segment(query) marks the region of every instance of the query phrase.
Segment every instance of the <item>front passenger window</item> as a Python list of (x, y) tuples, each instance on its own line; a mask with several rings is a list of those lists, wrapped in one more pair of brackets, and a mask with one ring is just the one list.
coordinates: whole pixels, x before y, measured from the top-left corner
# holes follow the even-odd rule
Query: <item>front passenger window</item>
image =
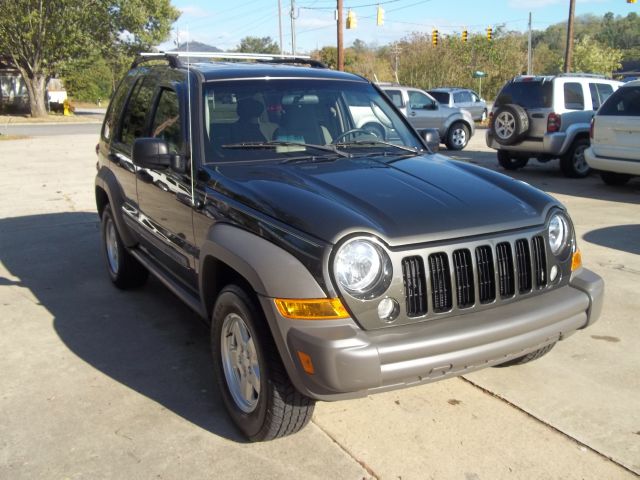
[(409, 91), (409, 105), (411, 109), (428, 109), (433, 107), (434, 101), (422, 93), (414, 91)]
[(131, 148), (135, 139), (144, 136), (147, 116), (150, 109), (153, 96), (153, 87), (148, 79), (141, 80), (135, 86), (125, 111), (122, 122), (122, 127), (120, 135), (120, 141)]
[(181, 129), (179, 111), (179, 104), (177, 95), (174, 91), (167, 89), (162, 89), (152, 124), (151, 133), (152, 137), (164, 139), (167, 143), (171, 153), (179, 153), (183, 151), (184, 142)]

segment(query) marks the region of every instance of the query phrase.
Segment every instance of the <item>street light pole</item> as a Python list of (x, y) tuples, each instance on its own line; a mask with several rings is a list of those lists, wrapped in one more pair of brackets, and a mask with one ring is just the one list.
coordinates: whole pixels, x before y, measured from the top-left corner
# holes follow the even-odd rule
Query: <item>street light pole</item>
[(565, 54), (564, 69), (564, 73), (570, 73), (572, 64), (573, 39), (574, 33), (574, 26), (575, 4), (575, 0), (570, 0), (569, 19), (568, 18), (567, 37)]

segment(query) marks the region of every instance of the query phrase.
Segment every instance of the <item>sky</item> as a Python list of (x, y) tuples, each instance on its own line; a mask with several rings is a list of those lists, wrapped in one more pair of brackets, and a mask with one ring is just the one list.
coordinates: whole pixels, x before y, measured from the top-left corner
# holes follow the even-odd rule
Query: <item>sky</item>
[[(532, 12), (532, 27), (541, 31), (550, 25), (568, 20), (569, 0), (382, 0), (343, 0), (345, 13), (350, 9), (357, 15), (357, 28), (344, 30), (344, 46), (350, 46), (357, 38), (372, 46), (381, 46), (399, 40), (413, 32), (430, 32), (434, 27), (442, 34), (453, 34), (466, 29), (470, 32), (485, 32), (486, 28), (504, 25), (509, 30), (526, 31), (528, 21), (528, 13)], [(171, 40), (161, 45), (160, 49), (171, 49), (177, 40), (183, 42), (190, 39), (228, 50), (235, 48), (244, 36), (270, 37), (279, 42), (278, 0), (252, 0), (240, 2), (212, 0), (172, 0), (172, 4), (183, 13), (173, 27)], [(304, 53), (326, 46), (336, 46), (335, 0), (295, 0), (296, 53)], [(640, 13), (640, 3), (629, 4), (624, 0), (576, 0), (576, 15), (591, 14), (601, 16), (608, 12), (624, 16), (631, 12)], [(291, 0), (282, 0), (282, 16), (283, 46), (285, 53), (291, 53)], [(376, 26), (376, 10), (378, 5), (384, 9), (384, 26)]]

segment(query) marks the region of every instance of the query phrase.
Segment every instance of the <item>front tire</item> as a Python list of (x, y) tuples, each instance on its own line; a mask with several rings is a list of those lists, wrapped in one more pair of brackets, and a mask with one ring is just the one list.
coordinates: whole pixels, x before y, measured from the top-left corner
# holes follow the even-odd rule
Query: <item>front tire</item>
[(147, 281), (149, 271), (137, 261), (127, 250), (122, 241), (113, 217), (113, 215), (110, 205), (106, 205), (101, 216), (101, 232), (102, 248), (105, 258), (107, 269), (112, 282), (117, 287), (121, 289), (131, 289), (141, 287)]
[(464, 123), (460, 122), (456, 122), (448, 129), (446, 140), (446, 144), (448, 149), (458, 151), (464, 149), (468, 143), (469, 139), (470, 129)]
[(603, 171), (600, 172), (601, 178), (605, 184), (612, 186), (618, 186), (626, 184), (631, 178), (631, 175), (618, 173), (614, 172), (607, 172)]
[(555, 346), (555, 342), (554, 342), (530, 353), (521, 357), (516, 358), (504, 363), (494, 366), (497, 367), (506, 367), (524, 364), (540, 358), (545, 355)]
[(573, 178), (582, 178), (586, 177), (591, 173), (591, 169), (587, 163), (584, 156), (584, 152), (590, 145), (589, 139), (581, 138), (575, 141), (566, 154), (561, 157), (560, 162), (560, 166), (563, 173), (566, 177)]
[(252, 441), (270, 440), (298, 432), (310, 421), (316, 402), (297, 391), (287, 375), (261, 310), (256, 301), (245, 290), (235, 285), (229, 285), (220, 292), (214, 306), (212, 318), (211, 345), (217, 381), (226, 408), (235, 425)]
[(503, 168), (507, 170), (514, 171), (524, 167), (528, 162), (529, 159), (526, 157), (515, 157), (511, 156), (509, 152), (504, 150), (497, 150), (497, 158), (499, 163)]

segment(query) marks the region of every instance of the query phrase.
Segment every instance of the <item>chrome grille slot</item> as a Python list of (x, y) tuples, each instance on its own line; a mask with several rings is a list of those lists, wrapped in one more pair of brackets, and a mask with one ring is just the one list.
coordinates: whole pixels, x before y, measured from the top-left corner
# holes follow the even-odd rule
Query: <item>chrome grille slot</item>
[(466, 308), (471, 306), (475, 303), (473, 269), (471, 252), (467, 249), (453, 251), (453, 261), (456, 284), (457, 304), (459, 308)]
[(427, 301), (427, 294), (425, 272), (424, 264), (422, 258), (418, 256), (407, 257), (402, 260), (402, 265), (403, 277), (406, 301), (406, 309), (408, 317), (415, 317), (424, 315), (428, 312)]
[(546, 287), (547, 283), (546, 258), (545, 243), (542, 236), (535, 236), (532, 241), (534, 270), (535, 282), (536, 288)]
[(476, 248), (476, 262), (478, 274), (478, 279), (479, 299), (481, 303), (488, 303), (494, 301), (496, 296), (495, 273), (493, 262), (493, 254), (490, 246), (481, 246)]
[(519, 293), (525, 293), (530, 291), (532, 286), (531, 269), (531, 261), (529, 243), (526, 239), (520, 239), (515, 242), (517, 271), (518, 277), (518, 285)]
[(442, 252), (429, 255), (429, 267), (431, 280), (433, 312), (444, 312), (449, 311), (452, 307), (451, 281), (448, 257), (446, 253)]
[(503, 242), (498, 244), (496, 248), (497, 252), (498, 271), (500, 296), (504, 298), (513, 296), (515, 292), (514, 279), (514, 271), (512, 251), (510, 244), (506, 242)]

